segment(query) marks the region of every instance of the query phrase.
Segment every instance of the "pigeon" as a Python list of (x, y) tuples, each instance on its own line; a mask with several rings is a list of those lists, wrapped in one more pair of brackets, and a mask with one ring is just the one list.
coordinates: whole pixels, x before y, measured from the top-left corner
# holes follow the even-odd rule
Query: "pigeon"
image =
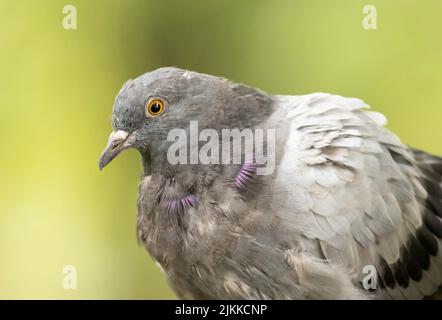
[[(386, 118), (359, 99), (324, 93), (293, 96), (268, 94), (258, 89), (219, 77), (171, 67), (165, 67), (144, 74), (125, 83), (115, 99), (112, 117), (113, 131), (99, 160), (100, 171), (125, 149), (136, 148), (141, 155), (142, 171), (139, 186), (137, 222), (137, 239), (163, 271), (171, 287), (180, 299), (411, 299), (433, 298), (439, 293), (442, 279), (442, 158), (407, 146), (394, 134), (386, 128)], [(253, 133), (261, 142), (248, 152), (238, 147), (240, 156), (230, 161), (214, 161), (218, 152), (233, 158), (231, 150), (225, 150), (215, 143), (206, 155), (213, 156), (211, 163), (198, 159), (209, 140), (220, 139), (226, 129)], [(192, 127), (196, 122), (201, 136), (204, 130), (209, 130), (203, 139), (177, 146), (177, 136), (185, 135), (182, 141), (192, 140)], [(258, 138), (258, 132), (264, 132), (268, 140)], [(179, 150), (181, 161), (172, 161)]]

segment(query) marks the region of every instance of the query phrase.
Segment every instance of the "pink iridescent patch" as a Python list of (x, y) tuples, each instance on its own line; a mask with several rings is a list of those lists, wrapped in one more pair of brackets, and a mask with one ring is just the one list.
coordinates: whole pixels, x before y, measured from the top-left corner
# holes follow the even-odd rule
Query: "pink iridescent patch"
[(255, 176), (257, 167), (254, 156), (249, 158), (250, 159), (246, 159), (235, 179), (235, 183), (236, 187), (241, 189), (246, 187), (247, 184), (252, 182)]
[(196, 196), (194, 195), (188, 195), (178, 199), (168, 200), (164, 203), (165, 209), (166, 207), (168, 211), (173, 212), (177, 212), (186, 209), (190, 207), (196, 207), (198, 202)]

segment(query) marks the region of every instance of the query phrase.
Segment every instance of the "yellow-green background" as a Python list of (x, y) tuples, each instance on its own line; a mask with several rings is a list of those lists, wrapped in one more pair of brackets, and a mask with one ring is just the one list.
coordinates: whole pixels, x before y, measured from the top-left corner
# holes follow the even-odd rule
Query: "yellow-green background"
[[(442, 0), (382, 0), (224, 1), (206, 0), (194, 1), (76, 0), (62, 1), (0, 0), (0, 298), (174, 298), (161, 273), (144, 251), (136, 244), (135, 227), (137, 184), (140, 171), (138, 154), (134, 151), (126, 152), (102, 172), (98, 171), (97, 160), (110, 130), (110, 114), (115, 95), (125, 80), (161, 66), (175, 66), (218, 75), (259, 87), (271, 93), (298, 94), (320, 91), (360, 97), (390, 118), (389, 125), (406, 143), (442, 155)], [(78, 15), (78, 31), (67, 31), (62, 28), (62, 7), (67, 4), (76, 5)], [(378, 15), (378, 29), (370, 32), (362, 28), (362, 7), (367, 4), (376, 5)], [(76, 265), (78, 273), (78, 290), (67, 291), (62, 288), (62, 267), (69, 264)]]

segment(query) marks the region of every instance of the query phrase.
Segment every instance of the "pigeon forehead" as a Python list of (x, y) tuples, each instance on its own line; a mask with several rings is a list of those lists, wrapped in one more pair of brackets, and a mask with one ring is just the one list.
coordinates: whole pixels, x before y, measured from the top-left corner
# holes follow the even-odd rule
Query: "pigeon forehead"
[(124, 92), (120, 93), (117, 97), (114, 105), (114, 109), (112, 115), (112, 120), (113, 126), (115, 130), (124, 130), (131, 131), (138, 127), (144, 118), (144, 108), (141, 103), (141, 99), (136, 94), (133, 90), (125, 90)]

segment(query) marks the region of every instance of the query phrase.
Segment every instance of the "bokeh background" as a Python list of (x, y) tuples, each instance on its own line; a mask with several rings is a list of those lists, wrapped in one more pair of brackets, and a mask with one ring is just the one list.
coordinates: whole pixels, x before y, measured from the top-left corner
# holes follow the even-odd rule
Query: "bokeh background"
[[(143, 1), (139, 0), (63, 1), (1, 0), (0, 5), (0, 298), (123, 299), (174, 298), (161, 272), (136, 241), (135, 230), (137, 185), (140, 172), (139, 155), (134, 151), (124, 153), (103, 172), (97, 169), (97, 160), (111, 130), (110, 115), (115, 95), (126, 80), (161, 66), (174, 66), (222, 76), (258, 87), (271, 93), (300, 94), (321, 91), (362, 98), (374, 108), (388, 115), (389, 125), (406, 143), (442, 155), (442, 149), (442, 18), (442, 0), (285, 0), (280, 1), (246, 0)], [(64, 290), (62, 285), (64, 265), (75, 265), (78, 273), (78, 290)], [(78, 30), (64, 30), (62, 9), (67, 3), (77, 7)], [(378, 30), (364, 30), (362, 7), (368, 4), (376, 5)]]

